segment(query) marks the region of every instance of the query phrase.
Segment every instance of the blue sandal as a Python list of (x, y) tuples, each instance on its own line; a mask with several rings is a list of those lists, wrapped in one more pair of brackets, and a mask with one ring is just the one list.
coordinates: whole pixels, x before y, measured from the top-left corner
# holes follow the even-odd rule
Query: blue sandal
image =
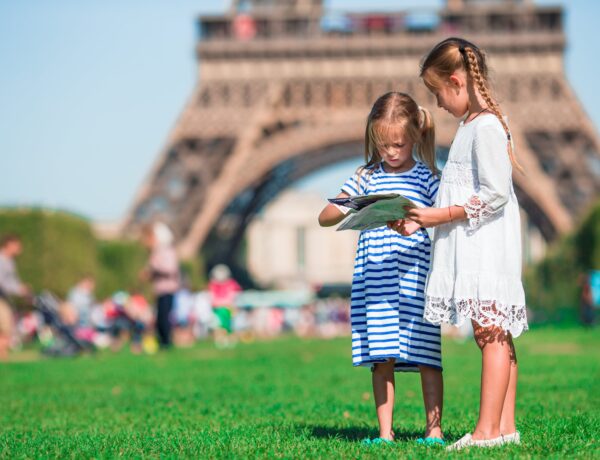
[(438, 446), (442, 447), (446, 445), (444, 439), (435, 437), (427, 437), (425, 438), (420, 438), (416, 440), (417, 444), (427, 447), (431, 447)]
[(387, 439), (378, 437), (379, 438), (369, 439), (371, 438), (366, 438), (361, 441), (361, 444), (367, 446), (372, 446), (391, 445), (395, 443), (391, 440)]

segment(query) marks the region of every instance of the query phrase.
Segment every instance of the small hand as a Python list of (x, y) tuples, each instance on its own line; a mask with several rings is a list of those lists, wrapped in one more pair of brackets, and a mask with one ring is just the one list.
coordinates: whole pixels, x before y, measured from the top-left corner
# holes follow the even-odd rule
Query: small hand
[(403, 207), (407, 212), (405, 218), (415, 222), (422, 227), (432, 227), (448, 222), (448, 213), (447, 208), (417, 208)]
[(391, 221), (387, 223), (388, 228), (389, 228), (404, 236), (408, 236), (416, 232), (421, 226), (415, 222), (408, 219), (401, 219), (396, 221)]
[(399, 220), (387, 222), (387, 227), (394, 231), (398, 232), (396, 233), (401, 233), (401, 230), (404, 224), (404, 219), (399, 219)]
[(403, 225), (401, 226), (400, 233), (404, 236), (410, 236), (421, 228), (421, 226), (417, 223), (409, 219), (403, 219)]

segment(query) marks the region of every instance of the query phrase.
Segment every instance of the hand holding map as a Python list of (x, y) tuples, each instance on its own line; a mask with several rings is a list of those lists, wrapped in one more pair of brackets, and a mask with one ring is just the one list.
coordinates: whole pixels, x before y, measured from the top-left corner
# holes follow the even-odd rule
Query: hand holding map
[(387, 222), (402, 219), (406, 216), (405, 206), (413, 209), (416, 205), (410, 200), (396, 193), (387, 194), (361, 195), (342, 198), (328, 199), (332, 203), (352, 209), (350, 213), (337, 229), (337, 231), (346, 230), (358, 230), (360, 231), (385, 226)]

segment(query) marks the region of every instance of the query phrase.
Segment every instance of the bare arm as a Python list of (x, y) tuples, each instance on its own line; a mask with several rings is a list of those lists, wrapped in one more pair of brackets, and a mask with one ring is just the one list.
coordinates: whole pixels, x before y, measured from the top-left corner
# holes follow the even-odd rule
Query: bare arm
[(463, 206), (451, 206), (450, 207), (438, 208), (419, 208), (407, 209), (406, 218), (411, 220), (424, 227), (431, 227), (452, 222), (465, 220), (468, 217)]
[[(333, 204), (329, 203), (328, 205), (324, 207), (318, 217), (319, 223), (322, 227), (328, 227), (336, 225), (344, 219), (345, 215), (342, 211)], [(344, 192), (342, 192), (335, 197), (337, 198), (343, 198), (351, 196)]]

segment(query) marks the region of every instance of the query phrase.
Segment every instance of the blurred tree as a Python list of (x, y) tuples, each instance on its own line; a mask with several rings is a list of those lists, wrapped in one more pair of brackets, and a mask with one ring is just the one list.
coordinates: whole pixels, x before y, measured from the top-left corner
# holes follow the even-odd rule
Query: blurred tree
[(551, 246), (546, 257), (539, 263), (528, 268), (525, 272), (524, 278), (528, 305), (536, 316), (537, 320), (560, 320), (566, 317), (575, 318), (579, 307), (581, 292), (582, 276), (590, 270), (600, 270), (600, 202), (599, 200), (574, 233), (564, 237)]

